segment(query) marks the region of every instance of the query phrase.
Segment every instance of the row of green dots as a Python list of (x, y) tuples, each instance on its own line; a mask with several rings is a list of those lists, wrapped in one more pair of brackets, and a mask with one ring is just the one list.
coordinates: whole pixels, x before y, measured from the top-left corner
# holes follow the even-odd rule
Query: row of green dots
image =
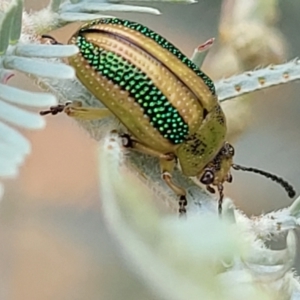
[[(100, 73), (115, 82), (115, 76), (118, 71), (118, 84), (131, 93), (136, 100), (142, 107), (146, 108), (151, 106), (151, 110), (145, 110), (145, 112), (149, 117), (154, 127), (158, 128), (164, 137), (171, 139), (174, 144), (182, 142), (184, 137), (188, 132), (188, 125), (184, 123), (182, 119), (175, 108), (171, 106), (167, 99), (151, 82), (141, 71), (137, 71), (136, 67), (130, 64), (119, 56), (117, 65), (115, 62), (117, 55), (111, 52), (104, 51), (100, 51), (98, 56), (94, 54), (95, 46), (91, 47), (91, 43), (80, 41), (88, 51), (84, 51), (83, 56), (88, 60), (91, 65), (95, 66)], [(117, 69), (121, 62), (125, 67), (127, 63), (127, 69), (123, 67), (121, 69)], [(172, 120), (173, 126), (169, 125), (167, 120)]]

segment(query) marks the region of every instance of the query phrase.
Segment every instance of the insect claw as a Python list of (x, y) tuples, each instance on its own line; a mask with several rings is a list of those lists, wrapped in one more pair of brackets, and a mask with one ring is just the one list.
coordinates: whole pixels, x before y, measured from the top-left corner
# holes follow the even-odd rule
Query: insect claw
[(183, 209), (179, 208), (179, 218), (184, 219), (186, 219), (186, 210), (184, 207)]

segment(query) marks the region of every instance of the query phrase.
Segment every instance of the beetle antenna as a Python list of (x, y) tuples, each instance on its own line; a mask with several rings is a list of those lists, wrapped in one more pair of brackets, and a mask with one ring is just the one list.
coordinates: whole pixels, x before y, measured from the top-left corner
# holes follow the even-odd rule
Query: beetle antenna
[(232, 164), (232, 168), (236, 170), (240, 170), (244, 171), (253, 172), (264, 176), (281, 185), (286, 191), (289, 197), (292, 198), (294, 197), (296, 193), (294, 189), (288, 182), (281, 178), (276, 175), (270, 173), (262, 170), (250, 167), (246, 167), (235, 164)]

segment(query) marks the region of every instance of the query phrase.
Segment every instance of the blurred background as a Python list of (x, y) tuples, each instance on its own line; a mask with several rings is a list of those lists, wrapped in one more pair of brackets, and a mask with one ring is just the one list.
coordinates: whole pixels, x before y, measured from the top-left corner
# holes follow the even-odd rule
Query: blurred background
[[(0, 299), (27, 300), (73, 299), (155, 299), (134, 274), (128, 271), (104, 225), (97, 189), (96, 151), (97, 143), (72, 120), (62, 115), (47, 118), (47, 129), (34, 133), (28, 132), (23, 133), (31, 140), (33, 150), (22, 169), (18, 180), (6, 180), (6, 191), (0, 208)], [(300, 17), (300, 2), (290, 0), (280, 1), (277, 10), (273, 6), (276, 1), (259, 1), (269, 5), (264, 8), (263, 15), (248, 21), (248, 8), (238, 8), (245, 12), (230, 10), (233, 1), (201, 0), (198, 4), (187, 5), (150, 3), (162, 10), (162, 16), (123, 13), (114, 15), (143, 23), (161, 34), (175, 44), (190, 57), (196, 46), (212, 37), (216, 37), (216, 44), (206, 59), (203, 69), (213, 80), (238, 73), (245, 69), (253, 69), (257, 66), (284, 62), (300, 55), (299, 21)], [(300, 87), (298, 82), (251, 94), (240, 101), (235, 99), (227, 107), (230, 125), (230, 140), (234, 141), (236, 152), (235, 161), (239, 164), (256, 167), (278, 174), (289, 181), (300, 191), (300, 158), (300, 103), (298, 98)], [(249, 173), (234, 172), (234, 184), (226, 185), (226, 193), (238, 207), (250, 216), (287, 206), (292, 202), (280, 187), (265, 178)], [(37, 90), (25, 76), (17, 75), (8, 84), (32, 90)], [(49, 1), (43, 0), (25, 0), (27, 11), (44, 8)], [(62, 36), (68, 37), (69, 31), (62, 31)], [(300, 269), (299, 260), (296, 265)]]

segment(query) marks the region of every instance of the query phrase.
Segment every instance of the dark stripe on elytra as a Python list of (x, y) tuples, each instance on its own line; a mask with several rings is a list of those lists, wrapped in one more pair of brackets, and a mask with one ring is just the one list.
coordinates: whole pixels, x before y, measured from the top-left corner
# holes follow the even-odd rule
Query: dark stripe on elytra
[(121, 25), (141, 33), (145, 36), (148, 37), (154, 41), (160, 46), (164, 48), (174, 55), (183, 63), (187, 66), (198, 76), (202, 79), (209, 89), (214, 96), (216, 92), (214, 84), (212, 80), (205, 74), (188, 58), (175, 46), (160, 35), (153, 31), (147, 27), (141, 24), (134, 22), (117, 18), (105, 18), (101, 19), (98, 19), (91, 22), (81, 28), (79, 32), (83, 32), (89, 29), (91, 26), (99, 24), (116, 24)]
[(150, 120), (150, 124), (160, 132), (162, 136), (174, 144), (179, 144), (183, 142), (188, 134), (189, 126), (180, 115), (177, 109), (169, 102), (167, 98), (153, 83), (146, 73), (143, 72), (121, 56), (115, 53), (96, 46), (92, 43), (88, 41), (82, 36), (78, 35), (76, 38), (76, 44), (79, 48), (82, 56), (86, 59), (90, 66), (97, 70), (100, 74), (119, 86), (121, 90), (128, 91), (129, 95), (144, 109), (144, 114), (148, 116)]
[[(169, 66), (163, 62), (159, 60), (153, 55), (145, 49), (146, 48), (141, 47), (132, 41), (122, 36), (115, 33), (108, 32), (104, 30), (98, 29), (93, 29), (89, 28), (84, 31), (84, 33), (100, 33), (104, 35), (110, 36), (113, 38), (134, 46), (138, 49), (141, 50), (149, 55), (152, 59), (156, 61), (169, 71), (176, 79), (177, 81), (181, 82), (182, 85), (188, 88), (181, 78), (169, 68)], [(190, 89), (189, 88), (189, 92), (197, 99), (198, 99), (198, 103), (202, 106), (202, 99), (199, 99), (195, 93)]]

